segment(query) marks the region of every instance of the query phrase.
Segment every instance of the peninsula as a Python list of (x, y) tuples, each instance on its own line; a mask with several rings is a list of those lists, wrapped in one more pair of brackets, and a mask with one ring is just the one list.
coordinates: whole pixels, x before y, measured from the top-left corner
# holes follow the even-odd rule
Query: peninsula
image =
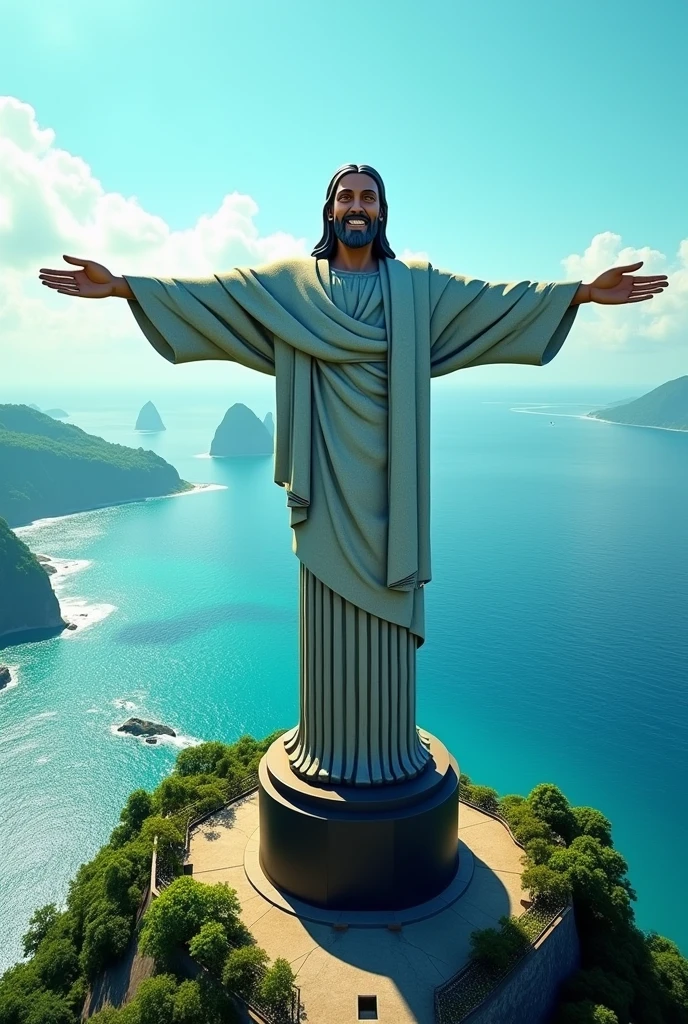
[(10, 527), (26, 525), (38, 518), (64, 515), (85, 510), (192, 490), (194, 485), (180, 478), (175, 468), (153, 452), (110, 443), (73, 425), (62, 423), (26, 405), (0, 404), (0, 514)]
[(688, 374), (665, 383), (637, 399), (622, 403), (615, 403), (607, 407), (588, 413), (589, 417), (620, 424), (641, 426), (688, 431)]

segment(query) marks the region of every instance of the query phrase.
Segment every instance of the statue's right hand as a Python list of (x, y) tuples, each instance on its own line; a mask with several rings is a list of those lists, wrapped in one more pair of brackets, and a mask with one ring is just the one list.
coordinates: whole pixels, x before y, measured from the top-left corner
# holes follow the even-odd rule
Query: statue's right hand
[(39, 277), (43, 284), (61, 293), (89, 298), (101, 298), (113, 296), (116, 279), (106, 267), (93, 261), (88, 261), (66, 255), (62, 258), (72, 264), (80, 265), (83, 269), (71, 271), (64, 269), (59, 270), (40, 268)]

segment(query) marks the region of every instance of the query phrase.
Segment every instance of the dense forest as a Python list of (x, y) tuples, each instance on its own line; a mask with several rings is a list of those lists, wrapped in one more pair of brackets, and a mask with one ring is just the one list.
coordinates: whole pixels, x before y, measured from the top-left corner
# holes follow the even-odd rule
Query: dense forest
[[(211, 741), (181, 751), (171, 772), (152, 793), (140, 788), (131, 794), (108, 841), (90, 862), (82, 864), (71, 883), (62, 909), (53, 903), (35, 910), (23, 939), (24, 959), (0, 978), (0, 1024), (76, 1024), (93, 983), (137, 941), (139, 953), (154, 958), (154, 975), (142, 982), (133, 1000), (121, 1008), (102, 1008), (91, 1018), (95, 1024), (217, 1024), (236, 1020), (234, 998), (257, 1000), (278, 1020), (289, 1001), (294, 977), (286, 960), (269, 961), (241, 922), (235, 891), (221, 884), (207, 885), (183, 874), (180, 852), (188, 816), (215, 808), (239, 791), (278, 732), (259, 742), (246, 735), (232, 745)], [(654, 933), (644, 933), (635, 926), (632, 903), (635, 898), (623, 857), (613, 846), (610, 822), (594, 807), (572, 807), (556, 785), (540, 784), (527, 796), (504, 796), (463, 776), (460, 798), (504, 817), (525, 851), (523, 885), (534, 901), (572, 899), (582, 951), (582, 967), (564, 984), (552, 1024), (688, 1024), (688, 962), (673, 942)], [(473, 957), (486, 965), (486, 991), (490, 990), (490, 971), (497, 981), (524, 941), (515, 918), (503, 920), (502, 929), (480, 929), (473, 934)], [(149, 907), (136, 927), (136, 917), (149, 874), (153, 837), (157, 835), (158, 856), (175, 879)], [(184, 948), (207, 972), (201, 980), (190, 980), (179, 969), (175, 952)]]
[(181, 479), (175, 468), (153, 452), (110, 443), (73, 425), (62, 423), (26, 405), (0, 404), (0, 514), (10, 527), (28, 524), (38, 518), (63, 515), (92, 508), (189, 490), (193, 485)]
[(66, 624), (61, 617), (59, 603), (53, 591), (47, 572), (25, 543), (13, 533), (4, 519), (0, 516), (0, 636), (26, 631), (60, 629)]

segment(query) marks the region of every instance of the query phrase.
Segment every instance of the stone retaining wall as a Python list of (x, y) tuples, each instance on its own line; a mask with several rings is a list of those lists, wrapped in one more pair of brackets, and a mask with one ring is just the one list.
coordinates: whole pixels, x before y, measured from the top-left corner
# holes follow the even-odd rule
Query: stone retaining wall
[(522, 960), (512, 970), (486, 1000), (464, 1019), (464, 1024), (547, 1024), (557, 1003), (558, 992), (563, 981), (580, 966), (580, 950), (573, 909), (568, 907), (542, 937), (535, 948)]

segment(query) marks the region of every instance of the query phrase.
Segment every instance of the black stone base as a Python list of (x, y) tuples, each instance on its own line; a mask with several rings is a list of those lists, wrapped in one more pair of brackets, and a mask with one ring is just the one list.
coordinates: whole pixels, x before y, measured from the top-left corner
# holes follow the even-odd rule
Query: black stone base
[(282, 739), (275, 740), (261, 762), (259, 772), (260, 864), (267, 877), (281, 890), (318, 907), (347, 910), (391, 910), (407, 908), (434, 898), (450, 884), (458, 868), (458, 764), (439, 740), (429, 736), (432, 758), (420, 776), (408, 782), (369, 787), (319, 786), (308, 783), (292, 773)]

